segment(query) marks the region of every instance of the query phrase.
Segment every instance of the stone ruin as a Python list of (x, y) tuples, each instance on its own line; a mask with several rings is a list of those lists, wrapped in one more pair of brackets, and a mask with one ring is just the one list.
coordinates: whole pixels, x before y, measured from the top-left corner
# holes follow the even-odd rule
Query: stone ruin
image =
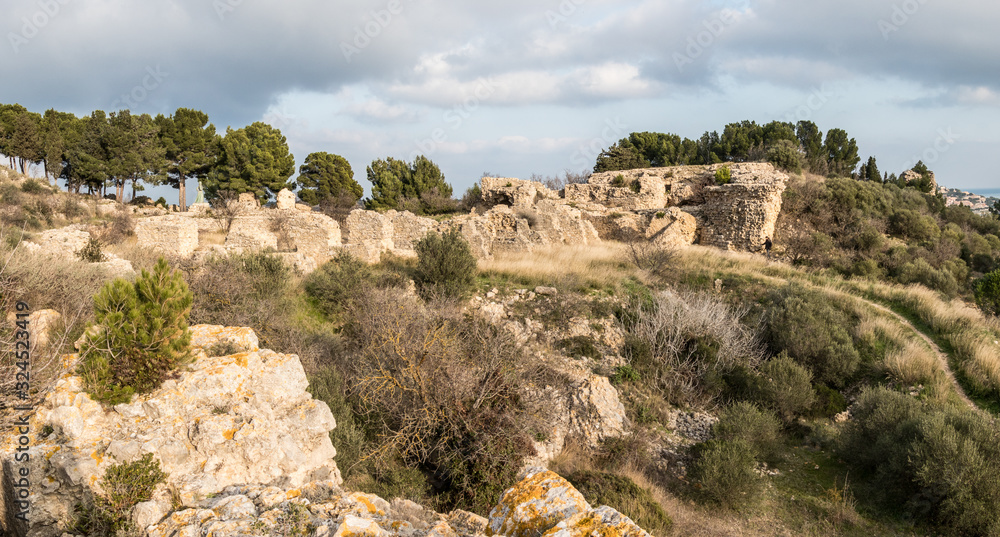
[(766, 163), (730, 163), (731, 182), (717, 186), (714, 173), (723, 165), (652, 168), (593, 174), (587, 184), (571, 184), (557, 192), (537, 182), (511, 178), (482, 178), (482, 203), (470, 213), (442, 221), (393, 210), (381, 212), (356, 209), (341, 223), (296, 201), (293, 192), (281, 191), (274, 208), (263, 208), (250, 196), (243, 196), (234, 206), (235, 217), (222, 245), (209, 245), (204, 236), (222, 232), (220, 222), (204, 211), (141, 219), (135, 230), (142, 246), (185, 257), (211, 251), (238, 252), (271, 249), (305, 272), (311, 271), (343, 250), (369, 262), (378, 262), (384, 252), (406, 257), (415, 255), (414, 244), (427, 233), (457, 229), (469, 243), (474, 255), (485, 259), (502, 252), (525, 251), (561, 244), (586, 246), (604, 240), (646, 239), (667, 247), (699, 244), (731, 250), (752, 251), (760, 250), (766, 237), (773, 235), (787, 176)]

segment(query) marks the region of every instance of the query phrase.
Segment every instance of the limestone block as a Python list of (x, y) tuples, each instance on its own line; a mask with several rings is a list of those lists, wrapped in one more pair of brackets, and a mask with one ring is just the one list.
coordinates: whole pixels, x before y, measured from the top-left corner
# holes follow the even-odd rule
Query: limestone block
[(194, 325), (189, 328), (191, 335), (191, 347), (207, 348), (219, 343), (230, 342), (242, 351), (249, 352), (259, 350), (259, 343), (257, 335), (252, 328), (244, 327), (226, 327), (215, 325)]
[(539, 182), (512, 178), (483, 177), (481, 181), (482, 199), (487, 206), (502, 204), (513, 207), (530, 206), (542, 199), (559, 199), (559, 194), (546, 187)]
[(353, 255), (369, 262), (378, 262), (383, 251), (392, 251), (394, 247), (394, 231), (392, 220), (387, 216), (374, 211), (367, 211), (358, 209), (351, 212), (345, 222), (344, 239), (346, 249)]
[[(679, 247), (694, 244), (697, 237), (697, 221), (694, 216), (676, 207), (672, 207), (654, 214), (644, 235), (655, 244), (666, 247)], [(662, 212), (663, 216), (658, 216)]]
[(542, 537), (589, 537), (599, 535), (603, 536), (630, 537), (651, 537), (649, 533), (644, 530), (628, 517), (608, 506), (602, 506), (589, 512), (576, 514), (562, 521), (545, 533)]
[(333, 533), (333, 537), (382, 537), (390, 535), (373, 520), (363, 518), (352, 515), (347, 515), (342, 522)]
[(283, 189), (277, 194), (276, 207), (279, 210), (290, 210), (295, 208), (296, 196), (293, 192), (287, 189)]
[(574, 389), (570, 402), (570, 418), (569, 425), (570, 433), (580, 436), (590, 445), (597, 446), (603, 439), (623, 435), (628, 425), (628, 421), (624, 406), (620, 400), (617, 392), (607, 377), (591, 375)]
[(138, 241), (138, 247), (143, 248), (157, 250), (164, 253), (184, 257), (190, 257), (198, 247), (198, 225), (193, 219), (175, 215), (154, 217), (138, 220), (135, 231)]
[(54, 310), (48, 309), (33, 311), (25, 319), (18, 319), (16, 312), (10, 311), (7, 315), (7, 319), (13, 327), (15, 322), (26, 320), (28, 329), (30, 333), (30, 341), (33, 348), (42, 348), (48, 345), (50, 332), (61, 319), (62, 317), (60, 313)]
[(583, 496), (567, 481), (552, 471), (540, 471), (525, 478), (506, 491), (498, 504), (491, 510), (486, 535), (503, 535), (509, 537), (532, 537), (542, 534), (555, 526), (563, 520), (576, 514), (589, 512), (591, 507)]
[(393, 246), (395, 251), (403, 255), (413, 252), (415, 244), (429, 232), (436, 228), (437, 222), (432, 219), (417, 216), (407, 211), (400, 212), (394, 211), (387, 211), (386, 216), (392, 221), (393, 233)]
[(271, 221), (266, 214), (241, 214), (234, 219), (226, 238), (225, 245), (226, 250), (238, 252), (269, 249), (278, 250), (278, 237), (271, 229)]

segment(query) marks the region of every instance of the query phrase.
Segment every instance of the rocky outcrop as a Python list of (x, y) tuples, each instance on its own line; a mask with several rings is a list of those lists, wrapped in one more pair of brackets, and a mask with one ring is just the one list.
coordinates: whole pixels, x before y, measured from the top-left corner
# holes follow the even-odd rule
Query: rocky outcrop
[(529, 470), (521, 481), (506, 491), (488, 519), (467, 511), (457, 510), (444, 514), (427, 509), (413, 502), (397, 498), (389, 501), (372, 494), (344, 491), (334, 482), (313, 482), (293, 489), (255, 485), (231, 486), (193, 506), (175, 511), (168, 516), (149, 510), (141, 503), (134, 518), (150, 537), (258, 535), (306, 535), (314, 537), (419, 537), (450, 537), (495, 535), (512, 537), (545, 536), (556, 537), (650, 537), (634, 521), (611, 507), (603, 506), (594, 509), (572, 485), (555, 473), (536, 468)]
[(509, 537), (523, 537), (546, 536), (553, 537), (598, 536), (649, 537), (649, 535), (630, 519), (613, 508), (605, 506), (593, 509), (583, 496), (567, 481), (553, 472), (538, 467), (527, 471), (523, 480), (506, 491), (499, 503), (490, 513), (486, 536), (503, 535)]
[[(14, 440), (6, 438), (0, 449), (5, 481), (24, 467), (32, 477), (31, 504), (31, 528), (11, 524), (14, 535), (44, 536), (61, 534), (58, 525), (69, 519), (74, 505), (100, 490), (100, 480), (109, 465), (133, 461), (150, 452), (169, 476), (157, 490), (152, 501), (139, 510), (145, 522), (158, 523), (157, 517), (170, 511), (172, 501), (194, 509), (211, 495), (234, 485), (248, 483), (293, 488), (320, 480), (338, 486), (341, 480), (329, 434), (336, 424), (327, 404), (312, 399), (306, 391), (307, 381), (298, 357), (257, 348), (257, 339), (251, 330), (195, 325), (192, 339), (198, 347), (195, 361), (172, 380), (167, 380), (158, 390), (107, 410), (82, 391), (82, 379), (71, 374), (63, 375), (32, 416), (29, 429), (35, 434), (29, 450), (30, 463), (14, 462)], [(218, 351), (220, 343), (228, 343), (226, 356), (208, 356), (206, 350)]]

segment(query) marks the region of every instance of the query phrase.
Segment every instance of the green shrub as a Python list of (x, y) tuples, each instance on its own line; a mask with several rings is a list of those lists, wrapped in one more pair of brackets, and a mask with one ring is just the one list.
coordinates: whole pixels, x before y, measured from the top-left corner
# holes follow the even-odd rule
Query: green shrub
[(49, 190), (38, 181), (34, 179), (28, 179), (21, 184), (21, 188), (22, 192), (29, 194), (40, 194)]
[(769, 334), (773, 352), (786, 351), (797, 362), (809, 368), (817, 380), (836, 386), (843, 386), (847, 379), (854, 374), (860, 363), (860, 358), (847, 329), (854, 324), (849, 316), (831, 304), (830, 298), (823, 293), (794, 287), (790, 287), (772, 295), (773, 306), (770, 310)]
[(852, 410), (852, 417), (841, 436), (839, 451), (842, 458), (851, 465), (855, 475), (867, 477), (874, 499), (893, 507), (902, 505), (908, 515), (951, 530), (958, 535), (991, 536), (1000, 534), (1000, 435), (992, 418), (959, 406), (942, 406), (932, 403), (923, 403), (909, 396), (880, 388), (863, 391)]
[(304, 286), (306, 293), (316, 300), (321, 310), (329, 316), (343, 311), (354, 299), (358, 293), (375, 286), (377, 277), (372, 266), (358, 259), (345, 251), (341, 251), (335, 258), (325, 263), (305, 279)]
[(593, 338), (586, 336), (574, 336), (574, 337), (563, 339), (556, 343), (556, 348), (564, 351), (570, 356), (576, 358), (590, 358), (596, 360), (601, 359), (602, 355), (600, 351), (596, 348)]
[(716, 170), (715, 175), (714, 175), (716, 184), (721, 185), (729, 184), (731, 181), (731, 170), (729, 166), (722, 166)]
[(785, 352), (765, 363), (760, 367), (755, 388), (754, 399), (763, 406), (772, 410), (787, 424), (812, 407), (815, 397), (811, 384), (811, 375), (807, 369), (794, 361)]
[(641, 374), (629, 365), (616, 367), (614, 374), (608, 379), (614, 384), (622, 384), (630, 382), (637, 382), (641, 380)]
[(80, 369), (87, 390), (95, 399), (110, 405), (127, 402), (134, 393), (144, 393), (155, 389), (174, 368), (188, 355), (190, 338), (187, 324), (193, 298), (179, 271), (172, 271), (164, 259), (160, 258), (152, 273), (143, 270), (134, 283), (120, 278), (106, 284), (94, 298), (94, 306), (97, 325), (85, 340), (80, 350), (83, 357)]
[(1000, 316), (1000, 268), (985, 275), (976, 283), (975, 290), (975, 294), (976, 302), (982, 311), (990, 315)]
[(456, 227), (443, 234), (432, 232), (416, 243), (417, 263), (414, 272), (414, 280), (421, 295), (425, 298), (436, 296), (452, 298), (463, 298), (473, 289), (477, 265), (468, 244)]
[(713, 427), (713, 434), (716, 439), (727, 441), (741, 440), (751, 447), (755, 458), (773, 463), (781, 451), (782, 443), (781, 423), (772, 412), (760, 409), (756, 405), (746, 402), (740, 402), (726, 408), (719, 416), (719, 420)]
[(695, 460), (692, 465), (689, 478), (699, 489), (701, 495), (707, 500), (727, 508), (738, 509), (752, 504), (763, 490), (764, 479), (756, 470), (757, 463), (754, 456), (755, 450), (744, 441), (738, 440), (712, 440), (695, 446), (694, 450)]
[(630, 188), (635, 194), (637, 194), (641, 193), (641, 190), (642, 186), (640, 181), (639, 180), (635, 180), (629, 184)]
[(337, 427), (329, 433), (331, 440), (337, 451), (337, 462), (345, 480), (349, 480), (356, 474), (367, 468), (356, 463), (362, 460), (367, 446), (365, 435), (356, 418), (354, 406), (349, 402), (343, 377), (335, 367), (324, 367), (308, 377), (309, 383), (308, 390), (314, 399), (325, 402), (329, 407), (336, 421)]
[(93, 506), (79, 511), (79, 516), (72, 530), (76, 533), (81, 533), (92, 536), (110, 537), (125, 534), (130, 534), (141, 530), (135, 527), (130, 518), (132, 509), (136, 504), (150, 500), (156, 486), (164, 481), (168, 475), (160, 470), (159, 461), (154, 460), (152, 454), (147, 453), (140, 459), (133, 462), (108, 466), (101, 483), (103, 493), (95, 496)]
[(164, 208), (167, 208), (167, 202), (165, 198), (161, 196), (156, 200), (155, 205), (160, 206)]
[(592, 505), (607, 505), (627, 516), (652, 535), (668, 535), (673, 524), (671, 518), (647, 490), (640, 487), (628, 477), (605, 472), (583, 470), (571, 473), (565, 477)]
[(618, 174), (611, 180), (611, 185), (615, 187), (625, 187), (625, 179), (623, 174)]
[(815, 415), (831, 418), (847, 409), (847, 402), (844, 396), (838, 391), (824, 385), (820, 385), (815, 387), (815, 402), (813, 406), (813, 411)]
[(92, 236), (88, 239), (88, 242), (81, 250), (77, 252), (77, 257), (85, 262), (94, 263), (99, 263), (104, 261), (105, 257), (102, 252), (100, 240)]

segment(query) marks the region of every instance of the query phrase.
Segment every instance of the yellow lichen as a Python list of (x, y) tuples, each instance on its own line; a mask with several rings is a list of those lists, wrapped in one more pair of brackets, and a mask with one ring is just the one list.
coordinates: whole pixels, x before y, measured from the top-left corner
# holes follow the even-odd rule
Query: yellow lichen
[(234, 436), (237, 431), (237, 429), (229, 429), (224, 432), (223, 436), (224, 436), (226, 440), (232, 440)]

